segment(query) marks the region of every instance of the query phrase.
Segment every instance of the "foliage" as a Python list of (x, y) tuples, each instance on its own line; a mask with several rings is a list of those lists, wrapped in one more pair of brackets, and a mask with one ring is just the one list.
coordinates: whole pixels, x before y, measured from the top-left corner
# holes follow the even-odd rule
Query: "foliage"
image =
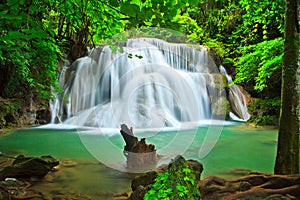
[(278, 125), (278, 121), (280, 110), (281, 101), (278, 97), (273, 99), (257, 99), (252, 102), (249, 107), (249, 112), (253, 114), (252, 115), (249, 121), (251, 123), (255, 123), (253, 124), (263, 126), (268, 125)]
[(238, 59), (237, 64), (237, 74), (235, 78), (235, 83), (249, 82), (251, 81), (255, 83), (254, 89), (260, 91), (266, 88), (271, 81), (276, 81), (280, 80), (282, 63), (283, 49), (283, 38), (278, 38), (276, 39), (262, 42), (255, 45), (246, 46), (241, 48), (241, 52), (242, 56)]
[(41, 10), (45, 9), (39, 5), (38, 2), (18, 1), (7, 1), (7, 3), (0, 6), (2, 12), (0, 14), (0, 26), (3, 28), (0, 37), (0, 58), (2, 75), (1, 80), (2, 86), (0, 90), (1, 96), (12, 97), (18, 97), (34, 93), (39, 93), (41, 97), (49, 97), (50, 93), (50, 86), (55, 84), (56, 80), (56, 66), (57, 60), (56, 53), (60, 54), (58, 47), (53, 39), (49, 38), (49, 34), (41, 21)]
[[(43, 98), (50, 98), (50, 87), (56, 85), (57, 66), (63, 55), (68, 53), (72, 45), (89, 45), (105, 41), (114, 48), (116, 43), (126, 41), (126, 37), (122, 38), (116, 37), (110, 41), (106, 39), (122, 31), (134, 28), (142, 28), (149, 27), (166, 28), (181, 32), (187, 35), (189, 39), (214, 49), (223, 57), (225, 64), (232, 65), (234, 58), (241, 56), (237, 63), (238, 69), (238, 82), (254, 82), (256, 90), (261, 91), (273, 82), (272, 80), (278, 78), (281, 59), (279, 47), (282, 43), (282, 39), (275, 39), (283, 36), (284, 0), (265, 1), (249, 0), (203, 0), (199, 1), (191, 0), (176, 1), (148, 0), (125, 0), (121, 1), (113, 0), (62, 1), (52, 0), (24, 1), (4, 0), (0, 7), (0, 60), (2, 73), (1, 78), (0, 95), (6, 97), (14, 97), (33, 94)], [(171, 37), (167, 31), (155, 31), (148, 29), (149, 35), (153, 34), (160, 35), (165, 39), (175, 42), (181, 42), (180, 37)], [(271, 58), (272, 54), (277, 56)]]
[(158, 174), (154, 184), (153, 184), (151, 189), (145, 194), (144, 199), (147, 200), (157, 200), (161, 199), (170, 200), (183, 200), (187, 199), (192, 200), (200, 199), (200, 194), (197, 183), (195, 175), (189, 167), (187, 163), (184, 159), (179, 159), (176, 165), (176, 161), (170, 164), (169, 169), (163, 172)]
[(20, 107), (20, 104), (15, 102), (13, 102), (9, 100), (7, 100), (0, 98), (0, 128), (6, 127), (10, 125), (9, 122), (12, 122), (16, 120), (15, 117), (16, 119), (17, 112)]
[(175, 30), (179, 30), (179, 25), (174, 18), (178, 15), (183, 14), (181, 13), (187, 6), (194, 6), (198, 4), (198, 1), (194, 0), (189, 0), (177, 1), (173, 0), (169, 1), (157, 0), (145, 0), (141, 1), (135, 0), (134, 1), (130, 0), (126, 0), (121, 2), (121, 11), (123, 15), (126, 15), (127, 22), (126, 27), (128, 29), (132, 28), (149, 27), (154, 27), (167, 28)]
[(244, 13), (242, 17), (243, 21), (244, 33), (249, 42), (253, 42), (257, 43), (267, 39), (273, 39), (277, 37), (282, 36), (283, 30), (283, 24), (285, 5), (285, 1), (283, 0), (268, 1), (246, 0), (240, 0), (239, 3), (243, 9)]
[(35, 1), (27, 1), (23, 0), (19, 1), (11, 0), (6, 0), (0, 6), (0, 25), (1, 29), (0, 38), (0, 68), (2, 72), (1, 79), (0, 96), (7, 97), (38, 97), (41, 99), (49, 99), (51, 96), (51, 87), (58, 89), (57, 84), (57, 65), (63, 53), (67, 53), (71, 45), (78, 44), (86, 45), (90, 43), (95, 39), (99, 42), (103, 38), (108, 37), (114, 34), (124, 26), (120, 19), (120, 14), (118, 9), (111, 6), (109, 2), (105, 0), (99, 1), (94, 0), (84, 1), (66, 1), (64, 2), (52, 0), (48, 1), (43, 0)]

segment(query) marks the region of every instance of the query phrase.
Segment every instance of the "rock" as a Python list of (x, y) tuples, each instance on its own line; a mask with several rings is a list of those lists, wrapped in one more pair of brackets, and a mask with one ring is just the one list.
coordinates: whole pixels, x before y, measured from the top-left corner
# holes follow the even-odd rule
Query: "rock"
[(228, 118), (230, 111), (230, 102), (225, 98), (227, 97), (222, 97), (220, 98), (214, 98), (214, 100), (216, 101), (212, 102), (212, 115), (214, 119), (226, 120), (224, 119)]
[(155, 171), (152, 171), (148, 172), (144, 174), (137, 176), (132, 180), (131, 185), (132, 191), (135, 191), (138, 187), (138, 186), (142, 185), (140, 186), (146, 187), (148, 185), (152, 185), (154, 183), (155, 179), (157, 176), (157, 172)]
[[(238, 85), (235, 85), (231, 86), (229, 91), (228, 98), (230, 103), (231, 111), (237, 116), (242, 119), (248, 120), (250, 116), (248, 112), (249, 111), (245, 112), (245, 111), (248, 107), (251, 101), (251, 97), (249, 93), (247, 93), (247, 91), (240, 86)], [(240, 101), (240, 102), (236, 100), (239, 99)], [(241, 105), (242, 103), (242, 107)]]
[(128, 197), (128, 193), (124, 192), (126, 193), (117, 194), (112, 197)]
[(16, 178), (24, 178), (37, 177), (41, 177), (45, 176), (48, 172), (52, 170), (53, 167), (58, 165), (59, 161), (50, 156), (34, 157), (26, 157), (22, 155), (19, 155), (14, 161), (11, 166), (6, 167), (0, 171), (0, 180), (5, 180), (3, 179), (11, 177)]
[(70, 48), (70, 51), (67, 57), (70, 65), (77, 59), (82, 57), (87, 56), (88, 52), (87, 46), (83, 44), (73, 43)]
[(201, 175), (202, 171), (203, 173), (203, 169), (204, 169), (202, 164), (195, 160), (190, 160), (192, 159), (188, 160), (187, 161), (187, 162), (189, 166), (189, 168), (193, 170), (196, 176), (196, 179), (200, 181)]
[(269, 200), (274, 199), (300, 199), (300, 174), (287, 176), (288, 175), (275, 175), (263, 173), (254, 173), (247, 176), (231, 180), (227, 180), (212, 176), (205, 179), (199, 182), (199, 186), (201, 194), (202, 200), (219, 199), (229, 200), (234, 199), (246, 199), (250, 200), (263, 199)]
[(36, 111), (36, 119), (35, 123), (38, 124), (46, 124), (51, 122), (51, 112), (49, 108), (41, 108), (37, 110)]
[(289, 200), (291, 199), (282, 195), (276, 194), (275, 195), (271, 195), (263, 199), (264, 200)]
[(141, 169), (149, 167), (156, 164), (158, 160), (158, 156), (156, 152), (155, 147), (153, 144), (146, 144), (145, 138), (142, 138), (139, 142), (137, 137), (135, 137), (133, 133), (132, 128), (129, 129), (125, 124), (122, 124), (121, 127), (121, 131), (120, 131), (125, 141), (126, 145), (123, 152), (127, 159), (127, 168), (132, 169)]
[(140, 185), (140, 186), (137, 187), (135, 191), (134, 190), (129, 198), (129, 200), (142, 200), (144, 199), (144, 195), (147, 193), (147, 189), (144, 187)]

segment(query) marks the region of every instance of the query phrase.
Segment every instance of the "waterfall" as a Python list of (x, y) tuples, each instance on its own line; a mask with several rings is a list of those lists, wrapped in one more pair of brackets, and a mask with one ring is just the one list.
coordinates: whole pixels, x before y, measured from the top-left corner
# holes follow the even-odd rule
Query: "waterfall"
[[(248, 112), (246, 99), (244, 94), (242, 92), (238, 85), (234, 84), (229, 87), (229, 99), (231, 106), (231, 110), (230, 117), (233, 119), (239, 119), (239, 118), (245, 121), (247, 121), (251, 116)], [(223, 66), (220, 66), (220, 72), (225, 75), (228, 81), (228, 84), (231, 84), (233, 81), (231, 76), (229, 75), (228, 74), (226, 70)]]
[(224, 96), (224, 87), (216, 87), (216, 78), (220, 78), (220, 72), (204, 47), (175, 43), (168, 43), (159, 39), (147, 38), (128, 39), (121, 51), (113, 52), (109, 46), (99, 47), (91, 50), (88, 56), (78, 59), (70, 66), (65, 66), (60, 75), (59, 82), (64, 92), (56, 95), (57, 99), (52, 102), (52, 122), (61, 122), (72, 125), (115, 128), (124, 123), (137, 128), (174, 127), (178, 127), (183, 123), (196, 122), (226, 115), (225, 113), (216, 112), (222, 102), (218, 100)]

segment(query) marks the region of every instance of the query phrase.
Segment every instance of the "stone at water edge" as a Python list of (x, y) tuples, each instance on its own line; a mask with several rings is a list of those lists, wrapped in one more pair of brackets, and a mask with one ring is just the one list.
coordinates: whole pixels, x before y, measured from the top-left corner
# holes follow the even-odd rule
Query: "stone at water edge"
[(300, 175), (277, 175), (262, 173), (255, 172), (243, 177), (231, 180), (226, 180), (218, 177), (212, 176), (208, 177), (203, 180), (199, 182), (199, 186), (201, 194), (201, 198), (204, 200), (219, 199), (229, 200), (234, 199), (246, 199), (250, 200), (265, 199), (263, 200), (288, 199), (295, 200), (300, 199)]
[(33, 157), (25, 157), (24, 155), (20, 155), (15, 159), (11, 166), (8, 166), (4, 168), (0, 171), (0, 180), (4, 180), (6, 178), (25, 178), (38, 177), (42, 177), (44, 176), (56, 166), (59, 164), (59, 161), (51, 156)]

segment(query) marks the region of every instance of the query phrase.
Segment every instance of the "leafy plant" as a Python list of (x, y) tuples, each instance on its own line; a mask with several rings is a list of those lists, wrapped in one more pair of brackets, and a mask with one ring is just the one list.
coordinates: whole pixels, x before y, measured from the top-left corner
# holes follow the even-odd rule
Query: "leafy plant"
[(268, 125), (278, 125), (276, 121), (277, 121), (279, 117), (281, 101), (280, 98), (275, 98), (273, 99), (257, 99), (252, 102), (249, 107), (249, 112), (253, 114), (252, 115), (249, 121), (250, 123), (254, 123), (255, 125), (259, 125), (263, 126)]
[(265, 89), (271, 81), (276, 81), (280, 80), (281, 74), (282, 61), (283, 51), (283, 38), (278, 38), (276, 39), (262, 42), (255, 45), (246, 46), (241, 48), (241, 52), (242, 56), (238, 60), (236, 64), (237, 68), (237, 73), (235, 79), (236, 83), (250, 82), (254, 82), (254, 90), (261, 91)]
[(162, 200), (160, 199), (169, 200), (183, 200), (187, 199), (192, 200), (200, 199), (200, 194), (197, 183), (195, 175), (188, 165), (186, 161), (180, 156), (175, 162), (171, 163), (167, 170), (162, 173), (158, 174), (152, 187), (145, 195), (144, 198), (146, 200)]

